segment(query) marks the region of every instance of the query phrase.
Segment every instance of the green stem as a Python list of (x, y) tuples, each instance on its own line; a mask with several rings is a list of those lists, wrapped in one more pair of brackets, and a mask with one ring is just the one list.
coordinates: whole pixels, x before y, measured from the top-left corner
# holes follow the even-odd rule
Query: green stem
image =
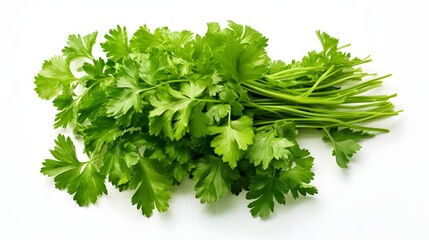
[(189, 80), (185, 79), (177, 79), (175, 80), (171, 80), (163, 82), (148, 88), (142, 89), (139, 91), (142, 92), (153, 90), (163, 85), (167, 84), (183, 82), (189, 82)]
[[(309, 128), (316, 129), (320, 128), (343, 127), (347, 127), (359, 130), (362, 130), (376, 132), (381, 132), (386, 133), (390, 131), (387, 129), (381, 128), (369, 127), (358, 125), (343, 122), (335, 119), (315, 118), (308, 119), (298, 118), (285, 118), (283, 119), (273, 120), (269, 120), (261, 121), (255, 120), (254, 123), (255, 126), (261, 126), (269, 124), (272, 124), (279, 121), (293, 121), (296, 123), (296, 127), (299, 128)], [(332, 122), (335, 124), (322, 124), (319, 122)], [(308, 124), (303, 124), (300, 122), (311, 122)]]
[(368, 76), (375, 76), (375, 74), (372, 74), (363, 73), (359, 74), (356, 74), (348, 75), (344, 77), (338, 79), (334, 81), (329, 82), (322, 85), (317, 86), (315, 89), (317, 90), (322, 89), (333, 86), (338, 85), (347, 81), (357, 80), (361, 80), (363, 77)]
[(394, 94), (390, 95), (383, 95), (365, 96), (352, 96), (347, 98), (344, 102), (345, 103), (353, 103), (372, 102), (376, 102), (389, 100), (389, 99), (397, 96), (397, 94)]
[(299, 71), (307, 73), (312, 70), (322, 70), (325, 68), (323, 67), (296, 67), (298, 68), (293, 68), (280, 71), (266, 76), (266, 77), (270, 78), (272, 77), (281, 76), (283, 75), (288, 76), (295, 72)]
[(193, 99), (201, 102), (205, 102), (220, 103), (224, 103), (220, 100), (212, 99)]
[(243, 82), (242, 85), (243, 85), (249, 90), (260, 95), (271, 97), (277, 99), (281, 99), (299, 103), (308, 104), (338, 104), (343, 102), (343, 100), (339, 100), (323, 98), (314, 98), (295, 96), (271, 90), (267, 90), (253, 85), (248, 82)]
[(332, 72), (334, 70), (334, 66), (331, 66), (326, 72), (319, 77), (319, 78), (309, 90), (299, 96), (304, 97), (308, 97), (316, 88), (321, 82), (329, 77), (329, 76), (334, 74), (339, 71), (339, 70)]

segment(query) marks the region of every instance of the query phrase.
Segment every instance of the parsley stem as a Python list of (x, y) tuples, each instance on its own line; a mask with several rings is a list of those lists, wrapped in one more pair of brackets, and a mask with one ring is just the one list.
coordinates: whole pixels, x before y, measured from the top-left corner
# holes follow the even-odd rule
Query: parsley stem
[(349, 97), (343, 102), (346, 103), (353, 103), (370, 102), (385, 101), (397, 96), (397, 94), (394, 94), (390, 95), (383, 95), (365, 96), (355, 96)]
[(206, 99), (194, 99), (201, 102), (205, 102), (218, 103), (223, 103), (221, 102), (223, 101), (214, 99), (210, 99), (204, 98)]
[(167, 81), (154, 85), (151, 87), (145, 89), (141, 89), (141, 92), (148, 91), (156, 89), (161, 86), (167, 84), (176, 83), (185, 82), (189, 82), (189, 80), (185, 79), (177, 79), (175, 80), (171, 80)]
[(341, 121), (335, 119), (317, 118), (284, 118), (284, 119), (260, 121), (256, 120), (254, 121), (254, 125), (259, 127), (273, 124), (277, 122), (284, 121), (294, 121), (297, 128), (306, 128), (317, 129), (321, 128), (342, 127), (347, 127), (359, 130), (371, 131), (376, 132), (381, 132), (386, 133), (390, 131), (388, 129), (371, 127), (367, 127), (365, 126), (352, 124)]
[(271, 74), (267, 75), (266, 77), (270, 78), (283, 75), (290, 76), (290, 74), (296, 72), (300, 72), (307, 73), (312, 70), (322, 70), (325, 68), (323, 67), (316, 66), (314, 67), (300, 67), (292, 68), (281, 71)]
[(271, 97), (277, 99), (282, 99), (305, 104), (336, 104), (344, 102), (340, 100), (321, 98), (314, 98), (295, 96), (289, 94), (277, 92), (278, 91), (268, 90), (264, 89), (251, 84), (248, 82), (244, 82), (242, 83), (246, 88), (246, 89), (250, 91), (264, 96)]
[(354, 74), (346, 76), (330, 82), (323, 84), (321, 84), (315, 88), (317, 90), (322, 89), (340, 84), (341, 83), (343, 83), (347, 81), (356, 80), (361, 80), (363, 77), (368, 76), (375, 76), (375, 74), (361, 73), (357, 74)]
[[(379, 112), (375, 111), (371, 112), (349, 112), (329, 111), (318, 113), (309, 111), (305, 111), (290, 107), (286, 106), (266, 106), (261, 109), (268, 111), (272, 110), (272, 111), (281, 113), (282, 112), (287, 115), (291, 115), (303, 117), (320, 117), (340, 119), (349, 120), (355, 120), (366, 117), (371, 116), (371, 117), (388, 116), (396, 115), (396, 112)], [(264, 113), (262, 111), (261, 115)], [(384, 109), (379, 110), (383, 111)]]
[(319, 78), (309, 90), (299, 96), (304, 97), (308, 97), (316, 88), (323, 80), (327, 79), (330, 75), (334, 74), (339, 71), (339, 70), (332, 72), (334, 68), (334, 66), (331, 66), (326, 72), (319, 77)]

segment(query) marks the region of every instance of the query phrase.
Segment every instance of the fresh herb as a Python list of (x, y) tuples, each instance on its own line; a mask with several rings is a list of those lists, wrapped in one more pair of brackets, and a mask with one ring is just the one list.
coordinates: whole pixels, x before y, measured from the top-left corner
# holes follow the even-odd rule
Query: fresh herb
[[(221, 28), (218, 23), (209, 23), (206, 35), (196, 35), (188, 31), (170, 31), (167, 27), (159, 28), (152, 32), (145, 26), (140, 27), (130, 39), (126, 28), (118, 26), (105, 35), (106, 41), (100, 44), (108, 58), (95, 58), (92, 51), (96, 42), (97, 32), (85, 36), (70, 35), (62, 54), (45, 62), (35, 79), (36, 91), (41, 99), (52, 99), (57, 111), (54, 128), (71, 128), (76, 136), (83, 141), (88, 160), (78, 161), (72, 138), (59, 134), (52, 152), (53, 158), (45, 161), (41, 170), (43, 174), (53, 177), (57, 188), (67, 190), (81, 207), (95, 202), (103, 194), (107, 194), (105, 179), (121, 191), (134, 191), (131, 201), (146, 216), (151, 216), (155, 207), (162, 212), (168, 209), (172, 188), (187, 178), (194, 179), (196, 196), (203, 203), (217, 202), (230, 192), (237, 195), (243, 191), (251, 202), (248, 206), (253, 216), (267, 217), (274, 209), (275, 202), (285, 204), (288, 193), (295, 197), (317, 194), (317, 188), (311, 185), (314, 175), (312, 171), (313, 159), (308, 151), (299, 146), (297, 139), (299, 129), (316, 129), (325, 134), (323, 140), (333, 145), (338, 166), (345, 168), (354, 153), (360, 149), (359, 141), (377, 132), (387, 132), (387, 129), (368, 127), (365, 122), (399, 114), (389, 100), (396, 95), (368, 95), (367, 91), (380, 87), (387, 75), (379, 77), (363, 71), (361, 65), (370, 62), (370, 58), (353, 58), (342, 50), (349, 45), (339, 46), (337, 39), (318, 31), (317, 35), (322, 45), (322, 51), (311, 51), (299, 61), (288, 63), (270, 60), (265, 49), (268, 39), (249, 26), (243, 26), (230, 21), (228, 28)], [(71, 63), (80, 65), (73, 70)]]

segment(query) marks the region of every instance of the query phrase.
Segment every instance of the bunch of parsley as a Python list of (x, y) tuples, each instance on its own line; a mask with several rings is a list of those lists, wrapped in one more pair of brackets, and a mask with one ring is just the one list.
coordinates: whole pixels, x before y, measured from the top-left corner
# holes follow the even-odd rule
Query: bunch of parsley
[[(107, 59), (94, 57), (92, 51), (98, 32), (84, 36), (70, 35), (61, 55), (44, 62), (42, 69), (35, 78), (36, 91), (42, 99), (52, 99), (57, 111), (54, 128), (71, 128), (76, 136), (83, 140), (87, 161), (79, 161), (71, 138), (59, 134), (52, 152), (53, 158), (45, 161), (41, 170), (43, 174), (54, 178), (56, 188), (67, 190), (81, 206), (95, 203), (100, 195), (107, 194), (105, 179), (121, 191), (128, 190), (135, 192), (130, 201), (147, 216), (151, 216), (155, 207), (162, 212), (168, 210), (172, 187), (189, 177), (194, 180), (196, 196), (203, 203), (211, 203), (223, 198), (229, 191), (236, 195), (245, 190), (252, 216), (266, 217), (273, 211), (275, 202), (285, 205), (287, 193), (295, 197), (317, 194), (317, 189), (310, 184), (314, 176), (312, 171), (313, 159), (308, 151), (300, 147), (297, 141), (298, 129), (306, 128), (324, 130), (323, 140), (333, 145), (337, 164), (341, 167), (346, 167), (352, 156), (360, 147), (358, 140), (372, 136), (369, 132), (387, 132), (387, 129), (373, 128), (360, 124), (366, 121), (397, 114), (389, 100), (396, 95), (363, 95), (366, 91), (379, 87), (388, 75), (380, 77), (364, 72), (359, 66), (370, 61), (368, 57), (363, 59), (355, 58), (341, 51), (346, 46), (338, 46), (338, 40), (325, 33), (316, 32), (322, 45), (322, 51), (311, 51), (300, 60), (287, 64), (282, 61), (272, 61), (266, 53), (267, 38), (249, 26), (243, 26), (230, 21), (228, 28), (221, 28), (218, 23), (209, 23), (205, 36), (195, 35), (189, 31), (170, 31), (167, 27), (159, 28), (152, 32), (145, 26), (140, 27), (130, 39), (125, 26), (110, 30), (101, 46), (107, 54)], [(78, 64), (81, 77), (77, 77), (70, 63)]]

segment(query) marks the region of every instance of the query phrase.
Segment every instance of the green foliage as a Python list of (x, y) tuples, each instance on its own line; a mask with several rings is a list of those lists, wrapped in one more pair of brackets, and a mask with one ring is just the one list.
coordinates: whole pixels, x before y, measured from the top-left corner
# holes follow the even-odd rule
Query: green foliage
[(129, 49), (128, 36), (127, 31), (125, 27), (122, 28), (118, 25), (116, 29), (110, 29), (109, 34), (105, 34), (106, 42), (102, 43), (101, 46), (106, 53), (108, 58), (113, 61), (116, 62), (129, 54)]
[(328, 131), (326, 131), (326, 134), (323, 139), (326, 142), (331, 142), (334, 148), (332, 155), (336, 157), (336, 161), (338, 165), (343, 168), (347, 168), (347, 164), (348, 164), (351, 158), (361, 147), (358, 141), (362, 140), (362, 139), (371, 137), (374, 135), (366, 133), (362, 131), (354, 131), (350, 129), (346, 128), (339, 130), (336, 128), (332, 128)]
[(201, 203), (212, 203), (217, 201), (223, 197), (230, 189), (233, 180), (237, 179), (239, 175), (237, 171), (232, 169), (227, 165), (223, 163), (221, 159), (212, 155), (210, 155), (200, 159), (193, 173), (196, 183), (195, 185), (196, 197), (200, 199)]
[(80, 162), (77, 158), (74, 144), (71, 139), (60, 134), (55, 142), (56, 144), (55, 148), (50, 152), (55, 159), (46, 159), (41, 170), (43, 174), (54, 178), (55, 182), (55, 186), (59, 189), (67, 189), (68, 194), (74, 194), (74, 200), (81, 206), (85, 206), (96, 202), (99, 196), (103, 194), (107, 194), (107, 190), (105, 184), (105, 176), (100, 173), (96, 166), (97, 158), (92, 159), (88, 162)]
[(144, 216), (151, 217), (153, 210), (156, 207), (159, 212), (166, 212), (169, 206), (168, 202), (171, 197), (170, 188), (171, 190), (171, 182), (168, 177), (164, 174), (165, 170), (162, 169), (157, 161), (149, 158), (140, 157), (138, 163), (133, 168), (133, 172), (134, 174), (130, 183), (130, 187), (136, 190), (131, 200), (133, 204), (137, 205), (137, 208), (141, 210)]
[(61, 56), (55, 56), (49, 60), (44, 62), (42, 69), (35, 78), (35, 84), (36, 86), (35, 90), (42, 99), (50, 99), (58, 94), (63, 88), (68, 86), (72, 83), (77, 80), (72, 73), (70, 69), (70, 63), (65, 57)]
[[(311, 51), (300, 60), (294, 60), (290, 63), (270, 59), (266, 51), (268, 39), (255, 29), (229, 21), (228, 27), (223, 28), (217, 23), (208, 23), (206, 34), (196, 35), (189, 31), (170, 31), (166, 26), (152, 31), (146, 26), (142, 26), (130, 37), (125, 27), (118, 26), (110, 30), (101, 46), (107, 56), (99, 57), (93, 56), (97, 35), (97, 31), (87, 35), (70, 35), (61, 55), (44, 62), (41, 70), (35, 77), (35, 90), (41, 99), (51, 99), (58, 112), (55, 117), (54, 128), (70, 128), (76, 137), (83, 141), (84, 151), (89, 160), (83, 163), (77, 159), (75, 147), (70, 138), (59, 134), (52, 152), (53, 159), (45, 159), (41, 173), (54, 178), (56, 188), (68, 191), (80, 206), (95, 203), (100, 195), (107, 194), (105, 183), (106, 179), (120, 191), (134, 191), (130, 201), (147, 217), (151, 216), (155, 208), (161, 212), (168, 210), (172, 187), (189, 177), (195, 182), (195, 196), (203, 203), (214, 203), (230, 192), (239, 195), (242, 191), (250, 202), (249, 206), (252, 216), (266, 217), (273, 212), (276, 204), (286, 204), (287, 194), (294, 198), (316, 194), (318, 189), (310, 184), (314, 177), (312, 169), (314, 160), (308, 151), (300, 147), (297, 139), (300, 129), (325, 129), (326, 135), (322, 140), (332, 143), (338, 166), (345, 168), (353, 155), (360, 149), (359, 140), (372, 136), (367, 132), (386, 132), (387, 129), (369, 127), (362, 122), (399, 114), (388, 100), (395, 95), (363, 95), (369, 90), (379, 87), (386, 76), (376, 77), (363, 71), (360, 66), (371, 59), (352, 58), (349, 53), (343, 52), (338, 40), (323, 32), (316, 32), (322, 46), (321, 51)], [(80, 74), (73, 75), (76, 66)]]
[(283, 158), (288, 160), (290, 152), (287, 148), (294, 146), (294, 143), (284, 137), (279, 137), (274, 127), (271, 127), (267, 130), (263, 130), (259, 132), (255, 135), (255, 141), (247, 153), (249, 160), (256, 166), (262, 164), (262, 169), (267, 169), (272, 159), (276, 159), (278, 160)]
[(241, 118), (237, 120), (229, 121), (223, 125), (219, 126), (212, 126), (208, 129), (211, 135), (219, 134), (211, 141), (211, 145), (214, 149), (215, 153), (221, 156), (223, 161), (229, 163), (231, 168), (235, 168), (238, 160), (240, 160), (242, 153), (242, 151), (247, 150), (248, 146), (252, 144), (254, 135), (252, 128), (252, 119), (246, 116), (242, 116)]
[(82, 38), (79, 34), (77, 35), (70, 35), (68, 39), (67, 46), (62, 50), (63, 54), (68, 58), (66, 59), (73, 60), (79, 58), (84, 58), (93, 59), (92, 52), (93, 45), (96, 43), (97, 33), (98, 32), (93, 32), (95, 33), (89, 34), (87, 35)]

